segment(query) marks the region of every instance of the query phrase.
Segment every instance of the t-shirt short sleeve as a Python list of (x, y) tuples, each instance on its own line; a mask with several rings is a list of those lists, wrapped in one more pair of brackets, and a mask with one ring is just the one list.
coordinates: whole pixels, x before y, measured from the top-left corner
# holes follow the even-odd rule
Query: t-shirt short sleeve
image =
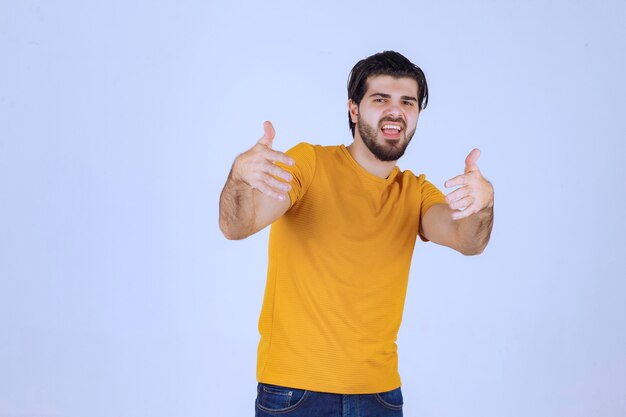
[(303, 142), (284, 152), (296, 161), (293, 166), (288, 166), (277, 162), (280, 167), (291, 173), (293, 177), (292, 181), (290, 182), (291, 188), (289, 192), (290, 202), (290, 208), (294, 206), (297, 202), (306, 192), (313, 179), (315, 171), (315, 150), (313, 145)]
[[(422, 222), (423, 218), (426, 213), (433, 205), (442, 203), (445, 204), (445, 195), (435, 186), (430, 182), (426, 179), (423, 173), (419, 178), (422, 188), (421, 196), (422, 195), (420, 211), (420, 223)], [(420, 237), (423, 241), (427, 242), (429, 240), (420, 233)]]

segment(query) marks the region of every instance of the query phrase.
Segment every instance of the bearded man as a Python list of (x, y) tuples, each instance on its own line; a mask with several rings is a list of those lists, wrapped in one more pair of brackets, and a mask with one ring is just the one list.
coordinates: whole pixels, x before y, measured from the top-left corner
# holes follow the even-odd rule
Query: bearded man
[(446, 187), (458, 187), (446, 196), (424, 177), (407, 170), (401, 171), (396, 164), (414, 135), (419, 115), (428, 104), (428, 87), (422, 70), (398, 52), (386, 51), (361, 60), (352, 68), (348, 83), (348, 113), (353, 142), (348, 146), (323, 146), (300, 143), (285, 153), (272, 149), (275, 132), (271, 122), (264, 123), (264, 135), (253, 147), (236, 158), (220, 198), (220, 227), (227, 239), (243, 239), (271, 224), (267, 281), (259, 327), (261, 338), (258, 349), (256, 416), (315, 417), (359, 416), (364, 417), (403, 416), (396, 340), (402, 317), (411, 261), (417, 236), (424, 240), (447, 246), (466, 255), (481, 254), (488, 242), (493, 224), (493, 187), (481, 174), (476, 164), (481, 151), (473, 149), (466, 158), (464, 173), (445, 182)]

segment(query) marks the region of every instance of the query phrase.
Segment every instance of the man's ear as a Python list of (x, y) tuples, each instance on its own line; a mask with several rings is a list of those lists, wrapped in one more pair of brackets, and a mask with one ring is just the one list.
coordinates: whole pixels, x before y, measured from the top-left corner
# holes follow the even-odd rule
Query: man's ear
[(358, 121), (358, 104), (354, 103), (352, 99), (348, 99), (348, 108), (350, 116), (351, 121), (356, 124)]

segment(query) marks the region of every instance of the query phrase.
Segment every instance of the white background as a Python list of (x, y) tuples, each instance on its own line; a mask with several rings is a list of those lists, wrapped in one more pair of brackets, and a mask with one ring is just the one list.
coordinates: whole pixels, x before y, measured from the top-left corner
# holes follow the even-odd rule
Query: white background
[(272, 120), (277, 132), (275, 147), (283, 151), (301, 141), (323, 144), (351, 143), (346, 106), (346, 80), (357, 60), (386, 49), (398, 50), (425, 70), (432, 98), (400, 167), (424, 174), (437, 185), (462, 172), (465, 155), (475, 146), (483, 149), (479, 167), (496, 188), (496, 220), (491, 242), (483, 256), (468, 258), (436, 245), (417, 243), (403, 324), (398, 341), (406, 416), (461, 417), (626, 416), (626, 313), (624, 192), (626, 145), (626, 3), (621, 1), (343, 2), (146, 1), (1, 1), (0, 6), (0, 417), (252, 416), (254, 411), (257, 326), (265, 282), (267, 230), (244, 241), (225, 241), (218, 229), (218, 196), (233, 159), (261, 137), (263, 120)]

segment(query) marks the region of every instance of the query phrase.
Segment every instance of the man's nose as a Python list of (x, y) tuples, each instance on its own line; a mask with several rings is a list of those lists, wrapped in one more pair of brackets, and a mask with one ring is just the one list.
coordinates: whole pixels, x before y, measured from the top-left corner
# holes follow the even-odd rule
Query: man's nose
[(394, 117), (399, 117), (401, 114), (401, 110), (399, 106), (395, 104), (390, 104), (387, 108), (385, 112), (386, 115)]

